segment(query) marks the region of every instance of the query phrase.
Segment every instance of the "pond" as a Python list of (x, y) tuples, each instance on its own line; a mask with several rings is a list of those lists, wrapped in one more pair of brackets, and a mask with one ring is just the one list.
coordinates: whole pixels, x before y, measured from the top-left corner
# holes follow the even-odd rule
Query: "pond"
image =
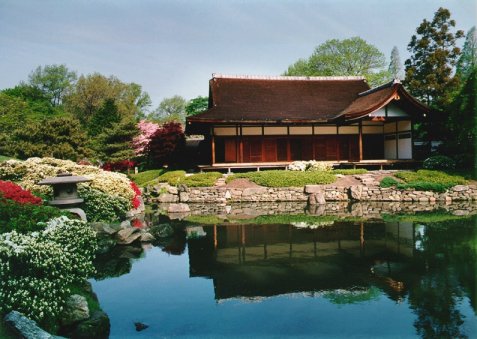
[[(476, 293), (477, 241), (477, 217), (451, 218), (399, 218), (384, 220), (305, 218), (285, 216), (268, 220), (221, 222), (219, 218), (201, 216), (211, 224), (158, 218), (155, 223), (172, 227), (173, 235), (151, 245), (140, 247), (122, 247), (98, 258), (96, 265), (99, 274), (91, 281), (102, 308), (111, 319), (111, 338), (169, 337), (176, 336), (199, 337), (435, 337), (477, 337)], [(137, 332), (135, 323), (145, 324), (147, 328)]]

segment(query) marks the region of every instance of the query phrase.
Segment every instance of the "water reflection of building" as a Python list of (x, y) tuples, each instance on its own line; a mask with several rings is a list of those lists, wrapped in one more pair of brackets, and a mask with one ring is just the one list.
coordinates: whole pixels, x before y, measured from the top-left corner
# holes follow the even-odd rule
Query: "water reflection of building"
[(336, 290), (365, 289), (372, 285), (382, 285), (392, 293), (401, 293), (404, 289), (402, 284), (391, 277), (394, 270), (404, 267), (399, 261), (404, 262), (414, 254), (414, 227), (412, 223), (344, 223), (336, 222), (331, 226), (326, 226), (313, 229), (298, 229), (290, 225), (243, 225), (209, 226), (204, 228), (207, 235), (200, 239), (189, 240), (190, 275), (213, 278), (216, 300), (235, 297), (257, 297), (300, 292), (314, 292)]

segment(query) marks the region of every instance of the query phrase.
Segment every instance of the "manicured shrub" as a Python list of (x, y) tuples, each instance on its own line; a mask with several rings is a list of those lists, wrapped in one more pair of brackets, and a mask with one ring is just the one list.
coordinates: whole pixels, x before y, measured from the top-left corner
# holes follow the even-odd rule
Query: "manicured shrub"
[(9, 232), (14, 230), (20, 233), (25, 233), (42, 230), (45, 226), (40, 222), (45, 222), (53, 218), (65, 215), (70, 215), (70, 213), (51, 206), (41, 206), (30, 204), (19, 204), (11, 201), (6, 201), (0, 202), (0, 233)]
[(402, 183), (397, 186), (400, 189), (431, 190), (429, 191), (443, 192), (447, 189), (456, 185), (462, 185), (468, 183), (463, 177), (459, 176), (450, 175), (443, 172), (431, 170), (418, 170), (417, 172), (407, 171), (398, 172), (394, 175), (398, 178), (401, 179), (406, 183)]
[(423, 182), (415, 181), (417, 182), (413, 182), (405, 184), (399, 184), (398, 183), (397, 188), (402, 189), (412, 189), (418, 191), (432, 191), (441, 193), (446, 191), (451, 186), (443, 184), (430, 182)]
[(436, 155), (438, 156), (433, 156), (428, 158), (424, 160), (423, 164), (423, 168), (425, 169), (436, 170), (450, 170), (455, 169), (456, 165), (455, 161), (451, 158), (446, 156), (440, 155)]
[(216, 172), (209, 172), (205, 173), (200, 173), (189, 176), (183, 178), (180, 183), (185, 185), (189, 187), (207, 187), (212, 186), (215, 184), (216, 180), (222, 177), (222, 173)]
[(395, 179), (392, 177), (384, 177), (380, 182), (380, 187), (385, 188), (396, 186), (400, 183)]
[(60, 217), (43, 224), (44, 230), (26, 235), (15, 232), (0, 234), (0, 279), (2, 286), (0, 297), (0, 312), (4, 313), (12, 310), (16, 310), (37, 321), (48, 330), (55, 323), (64, 306), (66, 298), (70, 293), (68, 286), (83, 281), (94, 271), (92, 260), (97, 249), (96, 235), (93, 229), (84, 222), (79, 220), (71, 220), (66, 217)]
[(175, 186), (182, 182), (185, 177), (186, 172), (182, 170), (179, 170), (175, 171), (170, 171), (166, 172), (159, 177), (158, 178), (158, 182), (162, 182), (167, 183), (172, 186)]
[(366, 174), (368, 171), (365, 169), (336, 169), (332, 171), (334, 175), (335, 174), (350, 175), (355, 175)]
[(109, 195), (99, 190), (86, 186), (81, 186), (77, 189), (79, 194), (84, 200), (84, 210), (89, 221), (97, 221), (112, 222), (119, 221), (125, 218), (127, 212), (131, 209), (132, 205), (131, 201), (119, 196)]
[(4, 181), (0, 180), (0, 204), (2, 199), (12, 200), (20, 204), (25, 204), (42, 205), (42, 199), (33, 195), (30, 191), (25, 190), (21, 187), (12, 182), (8, 181)]
[(146, 185), (146, 184), (156, 179), (163, 174), (164, 174), (165, 170), (163, 169), (156, 169), (154, 170), (150, 170), (130, 175), (130, 176), (134, 181), (135, 183), (141, 187), (147, 186)]
[(336, 181), (336, 176), (332, 172), (324, 171), (314, 171), (308, 172), (290, 171), (273, 170), (269, 171), (241, 173), (230, 176), (227, 180), (229, 182), (234, 179), (239, 178), (246, 178), (260, 185), (270, 187), (301, 187), (308, 184), (329, 184)]
[(288, 167), (288, 170), (293, 171), (328, 171), (332, 170), (333, 166), (332, 162), (327, 162), (312, 160), (308, 161), (296, 161), (292, 162)]

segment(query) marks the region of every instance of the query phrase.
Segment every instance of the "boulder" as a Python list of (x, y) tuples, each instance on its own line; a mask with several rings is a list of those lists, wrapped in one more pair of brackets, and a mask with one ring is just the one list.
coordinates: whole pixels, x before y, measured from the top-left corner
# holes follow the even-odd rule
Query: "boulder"
[(61, 322), (64, 326), (68, 326), (78, 322), (89, 318), (90, 316), (87, 301), (85, 297), (77, 294), (73, 294), (66, 301), (65, 307), (62, 313), (61, 318)]
[(105, 312), (97, 310), (93, 312), (90, 318), (86, 320), (81, 322), (75, 327), (71, 333), (70, 337), (77, 339), (88, 339), (92, 338), (99, 339), (105, 339), (109, 337), (110, 329), (110, 322), (109, 318)]
[(456, 192), (460, 192), (469, 190), (469, 187), (466, 185), (457, 185), (452, 188), (452, 191)]
[(125, 245), (130, 244), (140, 238), (141, 234), (140, 230), (136, 228), (130, 228), (122, 229), (116, 234), (117, 244)]
[(189, 193), (185, 192), (180, 192), (179, 194), (179, 198), (180, 202), (188, 202), (190, 198)]
[(170, 204), (168, 207), (167, 212), (170, 213), (179, 213), (190, 212), (190, 208), (189, 205), (183, 203), (180, 203), (176, 204)]
[(305, 185), (305, 193), (311, 194), (321, 192), (323, 188), (322, 185)]
[(319, 191), (310, 195), (308, 199), (308, 203), (311, 205), (317, 205), (326, 204), (325, 196), (323, 191)]
[(349, 191), (349, 196), (354, 200), (360, 200), (362, 195), (362, 186), (360, 185), (353, 185), (355, 186), (350, 186)]
[(163, 193), (158, 197), (158, 201), (161, 203), (173, 203), (178, 202), (180, 196), (168, 193)]
[(142, 233), (140, 237), (140, 241), (143, 242), (151, 242), (155, 240), (155, 237), (151, 234), (147, 232), (143, 233)]
[(16, 337), (20, 338), (29, 339), (51, 339), (55, 338), (58, 339), (64, 337), (54, 336), (40, 328), (35, 321), (28, 318), (22, 314), (16, 311), (12, 311), (6, 315), (4, 319), (6, 325), (15, 333)]

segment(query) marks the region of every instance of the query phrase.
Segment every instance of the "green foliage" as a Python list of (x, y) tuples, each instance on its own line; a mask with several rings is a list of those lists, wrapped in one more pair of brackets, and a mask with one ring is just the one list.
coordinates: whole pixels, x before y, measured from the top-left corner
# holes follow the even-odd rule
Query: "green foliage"
[(229, 182), (234, 179), (239, 178), (246, 178), (260, 185), (268, 187), (300, 187), (309, 184), (329, 184), (336, 181), (336, 176), (330, 172), (322, 171), (323, 172), (318, 171), (306, 172), (292, 171), (270, 170), (272, 171), (251, 172), (235, 174), (228, 177), (227, 180)]
[(13, 159), (12, 157), (0, 155), (0, 162), (8, 160)]
[(398, 184), (397, 188), (402, 189), (406, 189), (411, 188), (417, 190), (443, 192), (447, 189), (456, 185), (462, 185), (468, 183), (463, 177), (459, 176), (450, 175), (443, 172), (432, 170), (418, 170), (417, 172), (407, 171), (402, 171), (395, 174), (396, 177), (404, 181), (405, 183)]
[(454, 220), (464, 220), (469, 218), (472, 216), (456, 216), (451, 213), (444, 210), (438, 210), (431, 212), (419, 212), (415, 214), (382, 214), (382, 217), (385, 222), (416, 222), (428, 224), (437, 223), (445, 221)]
[(396, 186), (400, 183), (397, 180), (392, 177), (384, 177), (380, 182), (380, 187), (385, 188), (394, 187), (392, 186)]
[(379, 288), (372, 286), (369, 288), (357, 288), (350, 290), (336, 290), (332, 292), (327, 292), (323, 294), (323, 298), (328, 299), (331, 303), (340, 305), (347, 304), (353, 304), (368, 301), (379, 298), (382, 292)]
[(403, 70), (403, 68), (401, 62), (398, 47), (394, 46), (391, 52), (390, 63), (388, 67), (388, 71), (393, 78), (401, 80), (404, 79)]
[(149, 114), (148, 118), (154, 121), (161, 122), (173, 122), (171, 121), (180, 122), (184, 122), (186, 113), (186, 109), (187, 101), (182, 97), (176, 94), (175, 96), (168, 98), (163, 99), (156, 110), (150, 114)]
[(331, 172), (334, 174), (351, 175), (355, 175), (366, 174), (368, 171), (366, 169), (336, 169)]
[(186, 172), (182, 170), (179, 170), (175, 171), (170, 171), (166, 172), (163, 174), (158, 178), (158, 182), (162, 182), (167, 183), (172, 186), (175, 186), (181, 183), (185, 177)]
[(423, 168), (433, 170), (450, 170), (455, 169), (456, 165), (454, 160), (453, 159), (446, 156), (440, 155), (436, 155), (438, 156), (433, 156), (426, 159), (423, 163)]
[(62, 101), (67, 92), (71, 90), (77, 78), (76, 72), (70, 70), (64, 65), (47, 65), (43, 67), (39, 66), (29, 75), (29, 84), (33, 87), (41, 91), (51, 102), (53, 106), (58, 106)]
[(163, 174), (165, 170), (163, 169), (156, 169), (154, 170), (150, 170), (130, 175), (131, 178), (138, 186), (143, 187), (147, 185), (147, 184), (155, 179), (156, 179)]
[(79, 121), (73, 118), (63, 117), (56, 117), (58, 118), (46, 119), (37, 123), (31, 123), (15, 130), (4, 149), (8, 149), (8, 154), (20, 159), (25, 159), (31, 157), (54, 157), (60, 159), (66, 159), (77, 160), (88, 156), (91, 152), (87, 145), (87, 137), (80, 126)]
[(459, 78), (464, 79), (469, 78), (471, 72), (475, 72), (477, 65), (477, 31), (474, 25), (468, 32), (466, 36), (465, 42), (456, 67), (456, 74)]
[[(417, 35), (413, 35), (407, 49), (411, 53), (411, 57), (405, 61), (406, 83), (407, 87), (414, 96), (426, 102), (430, 106), (438, 108), (444, 104), (449, 102), (450, 95), (456, 88), (458, 84), (458, 80), (452, 76), (453, 68), (456, 64), (460, 51), (456, 44), (458, 39), (463, 36), (463, 32), (458, 30), (455, 34), (451, 31), (455, 26), (455, 21), (450, 19), (450, 11), (441, 7), (436, 12), (432, 21), (423, 20), (416, 31)], [(437, 121), (438, 117), (434, 117)]]
[(190, 100), (188, 103), (185, 108), (186, 114), (188, 116), (192, 116), (200, 113), (208, 109), (208, 101), (209, 101), (208, 97), (205, 97), (199, 96)]
[(94, 112), (88, 124), (87, 131), (90, 136), (95, 137), (106, 129), (111, 127), (115, 124), (121, 122), (121, 117), (118, 111), (118, 109), (115, 103), (112, 99), (107, 99), (101, 108)]
[(133, 139), (139, 132), (136, 123), (131, 119), (127, 118), (116, 124), (114, 124), (110, 127), (105, 129), (97, 138), (95, 144), (95, 148), (103, 161), (112, 162), (117, 162), (133, 158), (135, 154), (132, 144)]
[(291, 65), (285, 73), (285, 75), (322, 76), (365, 76), (372, 86), (381, 84), (390, 78), (389, 74), (383, 69), (385, 65), (385, 57), (377, 48), (358, 37), (341, 40), (335, 39), (329, 40), (317, 47), (311, 56), (307, 59), (299, 59), (295, 64)]
[(28, 204), (19, 204), (9, 201), (0, 202), (0, 233), (10, 232), (14, 230), (20, 233), (25, 233), (42, 230), (44, 229), (44, 225), (38, 223), (47, 221), (53, 218), (65, 215), (69, 217), (70, 213), (54, 207)]
[(127, 212), (132, 208), (130, 201), (122, 197), (107, 194), (103, 192), (88, 186), (78, 186), (78, 194), (85, 200), (83, 207), (89, 222), (97, 221), (112, 222), (124, 220)]
[(2, 293), (0, 293), (0, 312), (5, 313), (15, 309), (41, 324), (41, 326), (49, 330), (57, 322), (66, 300), (70, 293), (68, 286), (83, 281), (94, 271), (92, 260), (97, 249), (96, 235), (93, 229), (84, 222), (79, 220), (70, 220), (64, 216), (50, 221), (44, 225), (45, 230), (26, 235), (13, 232), (0, 235), (0, 281), (2, 281)]
[(222, 173), (216, 172), (206, 172), (208, 173), (203, 173), (195, 174), (186, 177), (182, 179), (181, 184), (184, 184), (189, 187), (205, 187), (214, 186), (216, 180), (222, 177)]

